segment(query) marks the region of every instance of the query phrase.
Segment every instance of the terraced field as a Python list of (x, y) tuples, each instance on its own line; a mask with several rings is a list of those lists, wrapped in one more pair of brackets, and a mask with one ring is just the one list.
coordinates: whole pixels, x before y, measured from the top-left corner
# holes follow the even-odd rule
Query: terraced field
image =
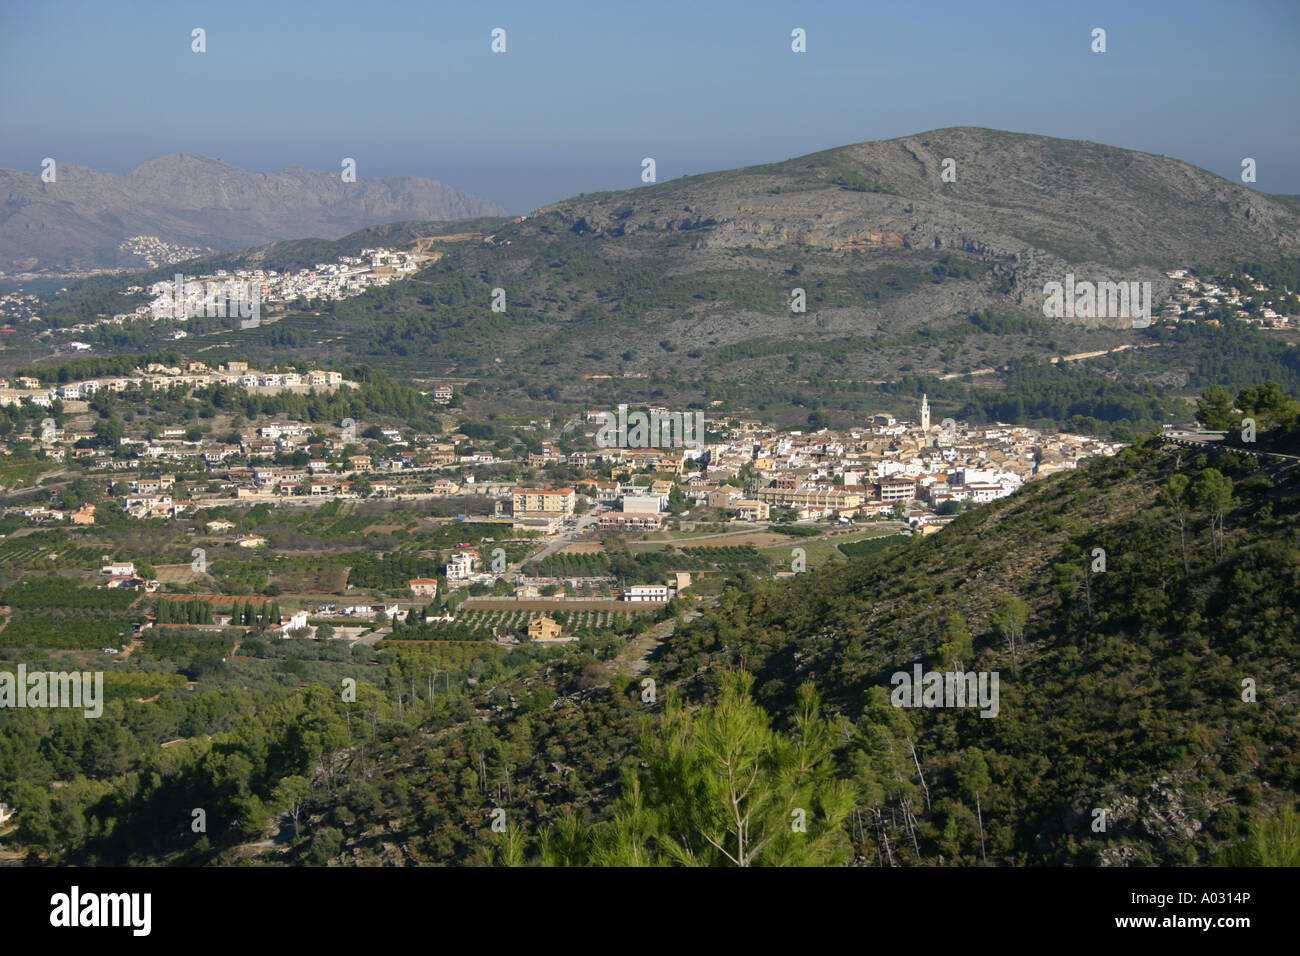
[(48, 532), (37, 532), (33, 534), (7, 538), (0, 542), (0, 569), (23, 569), (49, 567), (59, 565), (71, 567), (96, 567), (100, 561), (104, 549), (70, 544), (66, 539), (60, 539)]
[[(493, 628), (517, 631), (523, 630), (538, 612), (520, 609), (485, 609), (462, 609), (454, 615), (455, 621), (436, 621), (398, 630), (390, 637), (390, 641), (455, 639), (462, 634), (473, 635), (467, 639), (491, 640)], [(588, 629), (619, 630), (629, 627), (632, 612), (600, 609), (547, 612), (558, 623), (566, 634)]]

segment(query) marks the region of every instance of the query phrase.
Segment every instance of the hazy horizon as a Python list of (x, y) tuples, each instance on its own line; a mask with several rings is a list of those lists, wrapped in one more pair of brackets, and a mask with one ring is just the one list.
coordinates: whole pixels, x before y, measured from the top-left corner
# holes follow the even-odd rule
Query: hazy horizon
[[(978, 8), (942, 2), (917, 13), (866, 10), (837, 0), (813, 11), (769, 2), (708, 7), (669, 2), (651, 8), (590, 13), (569, 2), (547, 10), (503, 3), (469, 12), (379, 1), (358, 13), (335, 0), (314, 4), (200, 3), (184, 10), (137, 2), (111, 8), (72, 1), (9, 5), (0, 12), (0, 119), (8, 134), (0, 147), (0, 166), (37, 172), (44, 157), (120, 174), (157, 155), (192, 152), (261, 173), (291, 165), (336, 172), (343, 157), (354, 157), (360, 178), (419, 175), (493, 201), (515, 215), (581, 193), (640, 186), (640, 159), (655, 157), (659, 179), (777, 161), (833, 147), (955, 126), (975, 126), (1094, 142), (1173, 157), (1239, 182), (1242, 158), (1256, 159), (1261, 193), (1300, 194), (1300, 131), (1287, 119), (1300, 74), (1294, 55), (1300, 5), (1285, 2), (1219, 3), (1090, 4), (1086, 14), (1009, 1)], [(492, 29), (506, 29), (506, 53), (491, 52)], [(205, 29), (206, 53), (191, 52), (191, 29)], [(791, 51), (792, 29), (805, 29), (807, 53)], [(1106, 53), (1090, 50), (1092, 30), (1106, 29)]]

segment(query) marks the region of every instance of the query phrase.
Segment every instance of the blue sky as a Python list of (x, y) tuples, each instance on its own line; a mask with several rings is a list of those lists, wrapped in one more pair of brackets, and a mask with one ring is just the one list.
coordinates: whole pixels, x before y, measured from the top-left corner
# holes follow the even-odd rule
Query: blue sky
[[(1084, 139), (1174, 156), (1237, 180), (1243, 156), (1257, 160), (1259, 190), (1300, 194), (1300, 0), (1065, 2), (766, 2), (442, 3), (435, 0), (171, 3), (0, 0), (0, 166), (38, 171), (43, 156), (120, 173), (154, 155), (190, 151), (263, 172), (292, 164), (336, 171), (343, 156), (357, 158), (359, 177), (417, 174), (496, 200), (516, 214), (580, 192), (640, 186), (640, 158), (655, 156), (659, 179), (777, 160), (835, 146), (959, 124)], [(191, 53), (190, 30), (206, 29), (207, 53)], [(1107, 30), (1107, 53), (1089, 50), (1093, 27)], [(490, 52), (492, 28), (506, 29), (507, 53)], [(807, 30), (807, 54), (790, 52), (794, 27)]]

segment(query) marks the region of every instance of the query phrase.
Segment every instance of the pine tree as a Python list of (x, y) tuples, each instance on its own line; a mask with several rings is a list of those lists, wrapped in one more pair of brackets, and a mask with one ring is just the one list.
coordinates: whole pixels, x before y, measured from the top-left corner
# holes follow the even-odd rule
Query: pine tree
[(1251, 825), (1248, 838), (1214, 859), (1214, 865), (1282, 867), (1300, 867), (1300, 814), (1292, 807), (1284, 807), (1272, 815), (1256, 819)]
[(1018, 667), (1018, 652), (1017, 643), (1023, 636), (1028, 615), (1028, 608), (1024, 601), (1015, 595), (1003, 594), (998, 597), (992, 621), (1009, 645), (1013, 659), (1013, 669)]
[(750, 698), (753, 676), (742, 672), (726, 676), (717, 704), (689, 715), (675, 693), (668, 694), (658, 727), (647, 718), (642, 727), (641, 756), (647, 767), (643, 778), (625, 774), (622, 793), (612, 818), (594, 828), (589, 843), (577, 837), (570, 823), (548, 832), (543, 841), (543, 859), (602, 865), (825, 865), (845, 862), (852, 852), (843, 825), (854, 805), (854, 791), (846, 781), (834, 779), (833, 728), (820, 717), (820, 699), (810, 684), (799, 688), (794, 732), (787, 736), (772, 729), (767, 714)]
[(1223, 557), (1224, 545), (1224, 523), (1227, 510), (1231, 507), (1233, 500), (1233, 480), (1213, 468), (1206, 468), (1200, 474), (1189, 490), (1188, 495), (1195, 506), (1209, 516), (1213, 554), (1216, 559)]
[(959, 613), (951, 612), (945, 616), (939, 644), (935, 655), (937, 666), (942, 669), (971, 659), (973, 655), (973, 639), (966, 619)]
[(1184, 571), (1185, 576), (1190, 574), (1186, 536), (1189, 508), (1189, 482), (1186, 475), (1179, 473), (1174, 475), (1160, 489), (1156, 497), (1157, 503), (1168, 510), (1178, 530)]
[(982, 752), (976, 748), (964, 752), (958, 762), (955, 773), (956, 781), (961, 792), (966, 796), (975, 800), (980, 837), (981, 858), (987, 860), (985, 852), (985, 837), (982, 819), (981, 794), (991, 786), (991, 779), (986, 761)]

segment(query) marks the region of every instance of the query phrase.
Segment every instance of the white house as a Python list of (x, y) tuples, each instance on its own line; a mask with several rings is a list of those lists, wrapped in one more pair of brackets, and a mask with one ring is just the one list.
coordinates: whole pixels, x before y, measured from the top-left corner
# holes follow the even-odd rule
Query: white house
[(289, 616), (281, 618), (280, 627), (282, 637), (288, 637), (290, 632), (306, 629), (308, 625), (307, 621), (308, 617), (306, 610), (301, 610)]
[(464, 581), (471, 577), (478, 554), (474, 549), (466, 549), (457, 552), (451, 556), (446, 566), (446, 576), (448, 583)]

